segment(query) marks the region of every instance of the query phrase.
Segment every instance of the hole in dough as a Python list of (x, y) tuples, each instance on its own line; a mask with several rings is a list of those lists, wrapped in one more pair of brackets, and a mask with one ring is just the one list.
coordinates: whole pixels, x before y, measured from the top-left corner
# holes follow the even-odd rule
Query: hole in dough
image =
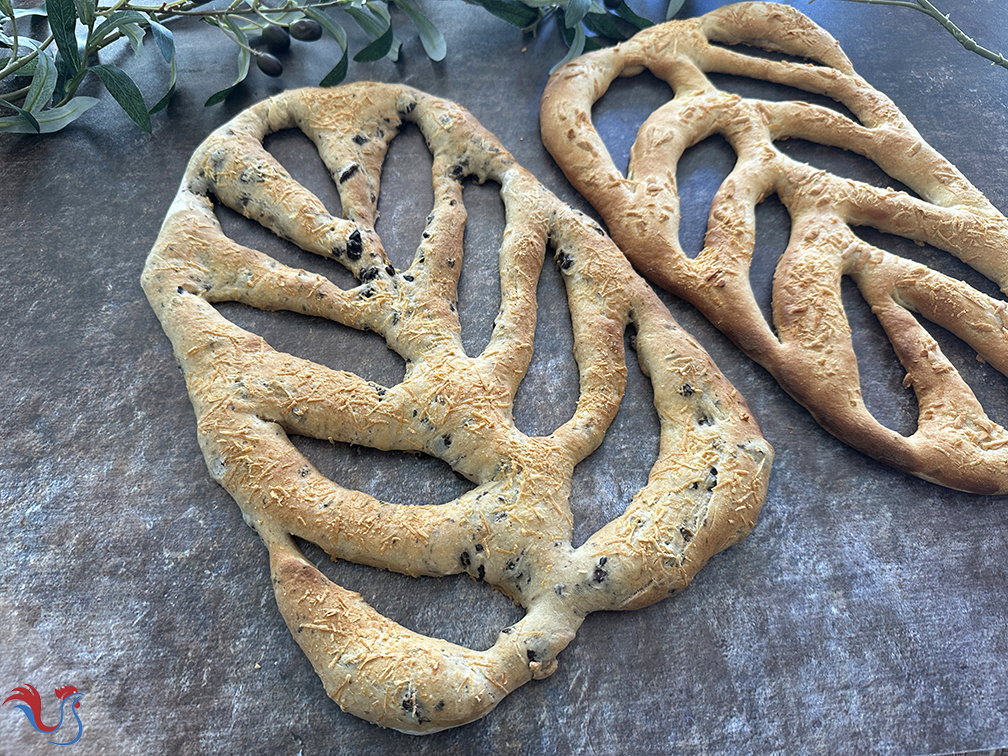
[(906, 372), (900, 363), (884, 330), (853, 281), (846, 275), (841, 280), (841, 293), (844, 310), (850, 326), (852, 342), (857, 361), (862, 397), (868, 411), (881, 425), (904, 436), (910, 436), (917, 430), (918, 408), (916, 397), (912, 389), (902, 387)]
[(514, 406), (515, 426), (528, 436), (548, 435), (574, 415), (579, 397), (579, 370), (573, 353), (574, 343), (572, 322), (567, 302), (566, 289), (554, 257), (555, 249), (551, 246), (547, 248), (546, 258), (537, 286), (537, 314), (533, 354), (528, 370), (517, 391)]
[(754, 297), (769, 328), (777, 336), (777, 332), (773, 323), (772, 308), (773, 278), (780, 258), (786, 250), (790, 235), (790, 216), (787, 210), (776, 195), (770, 195), (755, 207), (755, 242), (753, 256), (750, 264), (749, 281)]
[(687, 149), (683, 154), (676, 168), (676, 179), (680, 202), (680, 215), (679, 238), (680, 244), (687, 257), (695, 258), (703, 247), (713, 200), (716, 193), (736, 164), (736, 153), (723, 137), (714, 135)]
[(639, 128), (654, 111), (672, 99), (673, 91), (669, 85), (656, 77), (648, 70), (638, 75), (614, 80), (607, 91), (594, 105), (592, 111), (592, 120), (616, 167), (623, 175), (627, 174), (631, 146), (636, 139)]
[(446, 577), (411, 577), (341, 560), (333, 561), (318, 545), (295, 538), (303, 554), (328, 578), (342, 587), (360, 593), (365, 601), (382, 614), (410, 630), (477, 650), (488, 650), (496, 641), (500, 631), (522, 619), (523, 611), (484, 582), (475, 580), (465, 574)]
[(836, 111), (855, 123), (861, 123), (860, 119), (843, 104), (827, 96), (805, 91), (799, 88), (749, 77), (725, 74), (707, 73), (708, 78), (715, 87), (725, 92), (733, 93), (749, 99), (763, 100), (780, 102), (789, 101), (806, 102)]
[(370, 331), (359, 331), (328, 320), (285, 311), (269, 312), (236, 302), (219, 302), (214, 305), (220, 314), (239, 327), (261, 336), (274, 349), (335, 369), (354, 373), (365, 379), (388, 387), (402, 382), (405, 374), (405, 360), (387, 347), (384, 338)]
[[(660, 428), (650, 379), (642, 372), (633, 346), (637, 332), (631, 324), (624, 335), (627, 372), (627, 386), (623, 401), (599, 448), (577, 466), (573, 474), (570, 504), (574, 522), (572, 543), (575, 548), (579, 547), (592, 535), (610, 521), (621, 515), (639, 490), (647, 484), (649, 472), (659, 454)], [(639, 412), (640, 407), (650, 407), (650, 412)]]
[(421, 242), (427, 216), (434, 206), (432, 174), (433, 158), (418, 127), (411, 123), (404, 123), (396, 137), (391, 140), (382, 169), (378, 202), (379, 214), (376, 227), (389, 260), (398, 270), (405, 270), (412, 264), (417, 248)]
[(840, 177), (862, 182), (883, 189), (890, 189), (907, 194), (915, 198), (919, 198), (915, 192), (886, 173), (873, 161), (854, 152), (801, 139), (792, 138), (775, 142), (775, 147), (787, 156), (801, 163), (807, 163), (815, 168), (821, 169)]
[(482, 185), (466, 179), (463, 188), (463, 200), (467, 213), (467, 219), (463, 244), (463, 263), (458, 286), (458, 310), (463, 345), (468, 356), (479, 356), (487, 346), (501, 302), (499, 267), (499, 252), (506, 222), (504, 204), (500, 194), (500, 185), (490, 180)]
[(447, 463), (426, 454), (383, 450), (302, 436), (290, 435), (291, 440), (298, 449), (323, 475), (344, 488), (360, 491), (382, 501), (411, 505), (434, 505), (450, 502), (474, 488), (475, 484), (456, 474)]

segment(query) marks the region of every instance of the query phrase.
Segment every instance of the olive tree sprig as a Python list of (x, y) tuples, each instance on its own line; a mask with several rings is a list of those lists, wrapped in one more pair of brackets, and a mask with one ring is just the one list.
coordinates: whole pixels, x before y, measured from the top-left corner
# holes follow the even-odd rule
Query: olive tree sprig
[[(349, 18), (363, 29), (370, 42), (354, 56), (354, 61), (397, 60), (401, 45), (391, 25), (390, 4), (410, 19), (428, 56), (437, 62), (446, 56), (445, 39), (421, 9), (421, 0), (268, 0), (234, 0), (207, 5), (208, 0), (165, 0), (159, 4), (134, 0), (49, 0), (37, 7), (15, 10), (12, 0), (0, 0), (0, 108), (14, 113), (0, 119), (0, 132), (45, 133), (62, 129), (100, 101), (76, 94), (86, 77), (93, 74), (140, 127), (150, 132), (150, 116), (167, 107), (176, 85), (176, 52), (173, 34), (168, 25), (179, 17), (197, 17), (219, 28), (237, 49), (237, 74), (232, 84), (207, 98), (207, 106), (220, 103), (248, 76), (253, 59), (264, 74), (277, 77), (283, 73), (281, 58), (290, 48), (291, 40), (312, 41), (326, 34), (337, 42), (339, 59), (319, 84), (327, 87), (341, 82), (347, 74), (349, 54), (347, 35), (339, 19)], [(584, 52), (621, 42), (654, 22), (635, 13), (624, 0), (467, 0), (526, 32), (535, 33), (547, 19), (553, 19), (569, 50), (557, 66)], [(138, 57), (144, 53), (143, 41), (148, 31), (169, 69), (167, 92), (149, 109), (138, 87), (120, 67), (99, 62), (100, 51), (125, 37)], [(978, 45), (927, 0), (840, 0), (912, 8), (933, 17), (967, 49), (1008, 69), (1006, 57)], [(45, 17), (51, 32), (41, 41), (23, 34), (18, 23), (31, 16)], [(685, 0), (665, 0), (665, 20), (678, 16)]]
[[(78, 87), (92, 74), (142, 129), (151, 131), (150, 115), (166, 107), (175, 89), (177, 68), (174, 36), (167, 24), (177, 17), (196, 16), (220, 28), (238, 48), (238, 75), (232, 85), (210, 96), (208, 106), (222, 101), (248, 75), (253, 58), (266, 75), (278, 76), (283, 72), (276, 46), (290, 45), (290, 37), (311, 42), (326, 33), (336, 40), (342, 56), (321, 83), (330, 86), (344, 79), (348, 65), (347, 35), (341, 24), (325, 11), (334, 7), (360, 25), (371, 41), (354, 59), (365, 62), (388, 56), (396, 60), (401, 43), (394, 34), (388, 7), (390, 3), (400, 9), (416, 27), (426, 54), (438, 61), (447, 53), (442, 35), (421, 10), (418, 0), (284, 0), (276, 7), (259, 0), (235, 0), (225, 7), (203, 7), (207, 0), (174, 0), (155, 5), (134, 0), (115, 0), (107, 5), (100, 0), (47, 0), (44, 6), (16, 10), (11, 0), (0, 0), (0, 106), (15, 113), (0, 119), (0, 132), (47, 133), (63, 128), (99, 102), (96, 98), (77, 95)], [(149, 108), (136, 84), (120, 66), (99, 62), (99, 52), (125, 36), (138, 57), (144, 53), (143, 41), (148, 31), (170, 71), (167, 92)], [(19, 33), (18, 23), (28, 16), (45, 16), (52, 34), (40, 41)]]
[(997, 65), (1008, 69), (1008, 59), (1004, 55), (981, 46), (973, 39), (964, 33), (956, 24), (951, 21), (949, 14), (944, 14), (928, 0), (844, 0), (848, 2), (855, 2), (874, 5), (889, 5), (908, 8), (922, 12), (935, 20), (959, 42), (966, 50), (975, 53)]

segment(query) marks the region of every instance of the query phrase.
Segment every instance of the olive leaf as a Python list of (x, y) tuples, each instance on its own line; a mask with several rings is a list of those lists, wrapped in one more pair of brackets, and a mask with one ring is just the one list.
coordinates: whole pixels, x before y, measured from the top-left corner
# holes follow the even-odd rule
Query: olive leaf
[(573, 28), (578, 25), (589, 11), (591, 7), (591, 0), (569, 0), (564, 14), (565, 20), (565, 26), (568, 28)]
[(8, 17), (14, 17), (14, 11), (12, 5), (11, 0), (0, 0), (0, 13)]
[(655, 24), (648, 19), (640, 16), (631, 9), (624, 0), (616, 7), (615, 11), (620, 17), (641, 29), (647, 28)]
[(334, 86), (342, 81), (346, 76), (348, 68), (348, 51), (344, 48), (342, 56), (339, 62), (320, 82), (319, 86), (326, 87)]
[(393, 32), (390, 25), (385, 32), (378, 38), (369, 44), (354, 56), (355, 62), (368, 62), (377, 60), (388, 54), (392, 46), (393, 40)]
[(206, 101), (205, 106), (212, 106), (224, 101), (227, 97), (247, 76), (249, 72), (251, 60), (247, 35), (229, 16), (223, 16), (219, 22), (226, 26), (235, 36), (239, 43), (238, 62), (238, 74), (233, 84), (215, 93)]
[(47, 16), (48, 12), (45, 2), (41, 5), (29, 8), (18, 9), (14, 9), (14, 17), (18, 19), (29, 16)]
[[(373, 43), (382, 38), (386, 32), (391, 30), (391, 20), (387, 10), (376, 4), (370, 4), (362, 8), (352, 5), (343, 6), (343, 10), (349, 14), (365, 32)], [(391, 42), (385, 55), (394, 61), (398, 60), (398, 56), (400, 44), (395, 38), (393, 33)], [(383, 56), (376, 58), (367, 58), (367, 60), (376, 60)], [(355, 56), (354, 61), (362, 60)]]
[(463, 0), (467, 3), (480, 6), (492, 14), (513, 25), (523, 29), (531, 25), (539, 19), (539, 12), (535, 9), (514, 0)]
[(592, 11), (584, 17), (583, 22), (586, 28), (594, 34), (603, 36), (615, 41), (621, 41), (627, 39), (630, 35), (619, 29), (612, 15), (604, 12), (596, 12)]
[[(13, 117), (15, 121), (27, 127), (24, 133), (41, 133), (41, 129), (40, 125), (32, 113), (10, 102), (0, 99), (0, 105), (16, 111), (17, 115)], [(0, 119), (1, 122), (8, 119)]]
[(566, 56), (556, 64), (553, 67), (550, 72), (551, 74), (558, 68), (582, 54), (584, 50), (586, 41), (586, 36), (583, 25), (579, 24), (573, 28), (573, 40)]
[(49, 24), (58, 49), (63, 59), (74, 74), (80, 70), (81, 63), (75, 31), (77, 18), (73, 0), (48, 0), (47, 4)]
[(0, 131), (11, 133), (39, 133), (43, 134), (52, 133), (60, 130), (76, 119), (82, 114), (99, 103), (98, 98), (76, 96), (67, 105), (44, 110), (34, 117), (39, 128), (37, 131), (27, 123), (19, 116), (0, 118)]
[(174, 38), (172, 32), (160, 23), (152, 20), (150, 24), (152, 35), (164, 59), (169, 63), (170, 69), (169, 87), (165, 95), (150, 109), (149, 113), (154, 114), (165, 108), (168, 104), (175, 90), (177, 70), (175, 54)]
[(28, 113), (36, 113), (44, 108), (51, 100), (57, 84), (58, 74), (54, 60), (45, 51), (40, 51), (35, 60), (35, 68), (29, 90), (24, 100), (23, 107)]
[(151, 133), (151, 124), (148, 110), (139, 89), (129, 76), (121, 69), (111, 64), (98, 64), (88, 69), (95, 73), (112, 96), (137, 125), (146, 132)]
[(319, 23), (326, 32), (336, 40), (342, 51), (341, 59), (333, 69), (328, 72), (318, 85), (326, 87), (338, 84), (345, 78), (348, 68), (348, 46), (346, 32), (339, 24), (333, 21), (323, 12), (310, 6), (302, 7), (305, 16)]
[(74, 0), (74, 4), (77, 16), (88, 28), (92, 27), (95, 21), (96, 15), (96, 0)]
[(417, 28), (422, 45), (429, 58), (434, 61), (440, 61), (444, 59), (447, 51), (446, 43), (441, 33), (422, 11), (415, 0), (394, 0), (396, 6), (402, 10), (411, 20)]

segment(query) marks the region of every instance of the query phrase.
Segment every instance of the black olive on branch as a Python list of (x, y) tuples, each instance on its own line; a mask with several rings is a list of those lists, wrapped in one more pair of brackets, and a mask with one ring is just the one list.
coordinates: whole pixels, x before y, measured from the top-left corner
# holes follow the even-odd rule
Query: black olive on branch
[(323, 32), (322, 27), (318, 22), (312, 19), (302, 18), (290, 24), (289, 29), (290, 36), (301, 41), (315, 41), (321, 38)]
[(283, 67), (278, 58), (271, 54), (267, 53), (258, 53), (256, 56), (256, 63), (259, 69), (266, 75), (274, 78), (282, 76), (283, 71)]
[(283, 26), (271, 25), (265, 28), (262, 33), (262, 39), (270, 53), (277, 55), (282, 54), (288, 51), (290, 47), (290, 36), (288, 32)]

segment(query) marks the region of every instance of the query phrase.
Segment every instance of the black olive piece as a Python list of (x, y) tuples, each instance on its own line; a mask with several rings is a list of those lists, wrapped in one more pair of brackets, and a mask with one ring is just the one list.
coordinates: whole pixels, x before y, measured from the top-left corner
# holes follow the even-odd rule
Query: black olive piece
[(288, 51), (290, 47), (290, 36), (287, 30), (281, 26), (271, 25), (265, 28), (262, 33), (262, 39), (270, 53), (277, 55), (282, 54)]
[(341, 184), (345, 182), (359, 171), (359, 166), (354, 163), (347, 167), (340, 175), (338, 181)]
[(322, 27), (318, 22), (312, 19), (302, 18), (290, 24), (289, 29), (290, 36), (301, 41), (315, 41), (321, 38), (323, 32)]
[(354, 230), (347, 239), (347, 255), (350, 260), (358, 260), (362, 257), (363, 251), (363, 247), (362, 238), (359, 230)]
[(281, 76), (283, 72), (283, 67), (281, 63), (275, 56), (268, 53), (260, 53), (256, 55), (256, 62), (259, 69), (266, 75), (275, 78)]

